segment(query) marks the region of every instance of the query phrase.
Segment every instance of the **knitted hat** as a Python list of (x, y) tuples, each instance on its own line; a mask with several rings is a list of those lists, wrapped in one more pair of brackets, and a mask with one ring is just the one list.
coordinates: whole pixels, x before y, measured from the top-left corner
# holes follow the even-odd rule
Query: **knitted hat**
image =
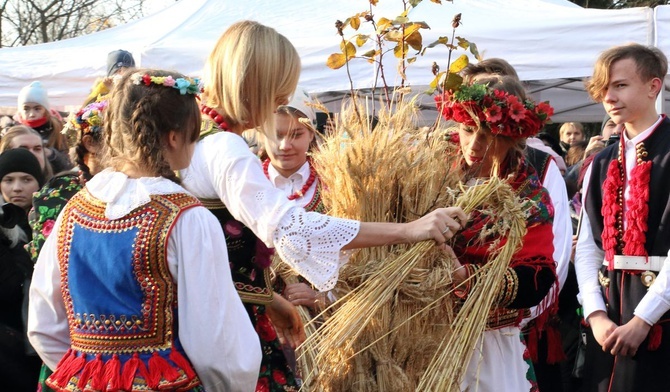
[(31, 152), (23, 148), (14, 148), (6, 151), (0, 154), (0, 182), (8, 173), (21, 172), (32, 175), (38, 182), (40, 188), (42, 187), (45, 181), (42, 169), (38, 160)]
[(131, 53), (125, 50), (117, 50), (109, 53), (107, 60), (107, 77), (111, 76), (116, 73), (119, 68), (123, 67), (134, 68), (135, 66), (135, 61)]
[(315, 111), (313, 107), (309, 105), (313, 103), (311, 98), (305, 90), (298, 86), (292, 97), (290, 102), (286, 106), (294, 109), (300, 112), (305, 115), (311, 124), (312, 131), (316, 129), (316, 115)]
[(604, 130), (607, 123), (610, 119), (610, 117), (607, 113), (602, 121), (601, 126), (601, 135), (603, 130)]
[(42, 85), (40, 81), (35, 81), (26, 86), (20, 90), (18, 97), (17, 107), (22, 107), (26, 103), (36, 103), (42, 106), (48, 110), (50, 109), (47, 93), (47, 91)]

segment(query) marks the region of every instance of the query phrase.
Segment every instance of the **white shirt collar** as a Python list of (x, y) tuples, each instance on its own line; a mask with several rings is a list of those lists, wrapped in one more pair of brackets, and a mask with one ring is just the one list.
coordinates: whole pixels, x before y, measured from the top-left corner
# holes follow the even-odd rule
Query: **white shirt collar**
[(133, 210), (149, 202), (151, 195), (162, 195), (180, 193), (187, 193), (187, 191), (179, 185), (163, 177), (145, 177), (134, 179), (129, 177), (125, 174), (108, 168), (99, 173), (86, 183), (86, 187), (91, 195), (103, 202), (107, 203), (105, 214), (108, 219), (119, 219), (131, 212)]
[(287, 178), (283, 176), (274, 168), (271, 163), (268, 167), (268, 172), (269, 178), (275, 187), (281, 187), (281, 185), (291, 180), (293, 180), (298, 183), (300, 187), (302, 186), (310, 174), (309, 162), (306, 161), (298, 170)]
[(627, 146), (630, 141), (634, 146), (643, 141), (650, 136), (663, 119), (663, 115), (659, 115), (657, 121), (644, 131), (631, 139), (628, 138), (626, 132), (622, 132)]

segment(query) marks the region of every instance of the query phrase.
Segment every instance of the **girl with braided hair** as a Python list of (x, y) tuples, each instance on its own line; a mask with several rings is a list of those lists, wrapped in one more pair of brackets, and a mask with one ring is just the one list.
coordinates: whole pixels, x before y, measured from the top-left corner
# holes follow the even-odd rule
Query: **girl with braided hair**
[(98, 158), (102, 145), (102, 124), (108, 101), (104, 101), (90, 103), (71, 115), (65, 126), (69, 134), (75, 134), (75, 144), (72, 150), (71, 157), (76, 166), (72, 170), (56, 174), (33, 196), (33, 207), (29, 215), (29, 220), (33, 233), (33, 238), (27, 248), (33, 261), (36, 262), (42, 245), (51, 232), (56, 219), (69, 199), (77, 193), (91, 177), (101, 170), (101, 165)]
[(214, 217), (180, 186), (173, 172), (188, 166), (200, 128), (200, 116), (195, 97), (200, 90), (199, 81), (163, 71), (140, 70), (123, 76), (110, 92), (103, 134), (102, 162), (108, 167), (90, 180), (67, 204), (53, 226), (53, 234), (46, 240), (38, 259), (30, 294), (28, 336), (37, 352), (53, 373), (47, 380), (47, 385), (57, 391), (110, 390), (141, 391), (249, 391), (255, 387), (262, 352), (256, 334), (234, 289), (228, 264), (218, 261), (226, 253), (225, 240)]

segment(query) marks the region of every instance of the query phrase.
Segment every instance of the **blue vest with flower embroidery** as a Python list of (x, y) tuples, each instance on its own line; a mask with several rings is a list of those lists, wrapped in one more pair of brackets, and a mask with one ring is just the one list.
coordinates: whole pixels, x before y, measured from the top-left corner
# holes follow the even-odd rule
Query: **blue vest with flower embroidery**
[(167, 264), (167, 241), (175, 221), (184, 210), (199, 205), (198, 200), (187, 194), (153, 195), (151, 201), (118, 220), (110, 220), (105, 217), (106, 204), (96, 199), (85, 188), (72, 198), (63, 211), (62, 221), (58, 234), (58, 257), (61, 276), (61, 290), (67, 312), (70, 333), (71, 347), (47, 381), (48, 385), (56, 390), (160, 390), (187, 391), (199, 386), (200, 382), (179, 341), (177, 326), (177, 289)]

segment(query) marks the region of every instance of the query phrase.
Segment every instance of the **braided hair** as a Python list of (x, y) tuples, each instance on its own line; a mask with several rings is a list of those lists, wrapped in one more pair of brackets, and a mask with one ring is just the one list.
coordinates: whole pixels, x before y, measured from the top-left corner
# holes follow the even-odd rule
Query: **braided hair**
[(134, 83), (133, 75), (138, 74), (160, 77), (171, 76), (175, 79), (185, 77), (175, 72), (145, 69), (126, 73), (111, 90), (104, 126), (103, 163), (119, 171), (124, 167), (131, 167), (140, 171), (152, 173), (179, 183), (178, 179), (164, 156), (166, 138), (170, 131), (177, 131), (184, 134), (185, 140), (195, 142), (199, 134), (201, 118), (198, 106), (194, 94), (180, 94), (179, 90), (158, 84)]

